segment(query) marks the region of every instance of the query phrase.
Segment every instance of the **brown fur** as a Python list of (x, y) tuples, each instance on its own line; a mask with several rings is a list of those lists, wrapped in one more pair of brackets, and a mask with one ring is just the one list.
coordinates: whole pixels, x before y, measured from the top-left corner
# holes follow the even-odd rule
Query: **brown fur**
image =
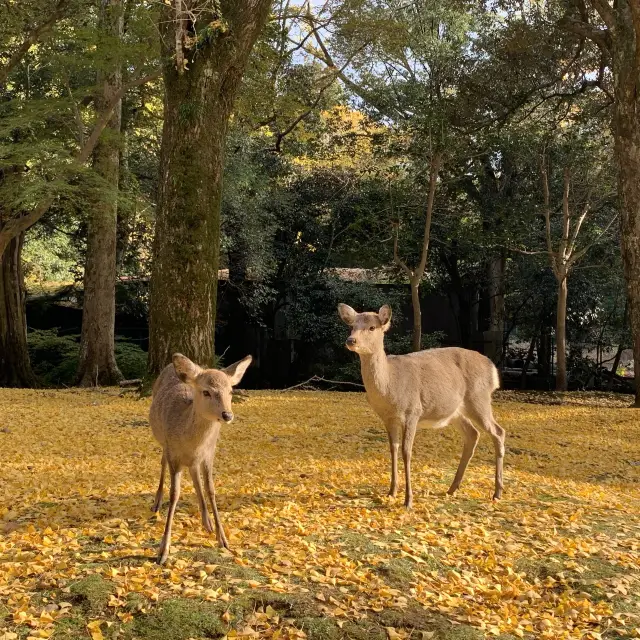
[(338, 308), (341, 319), (352, 328), (346, 347), (360, 355), (362, 375), (369, 403), (385, 424), (389, 439), (392, 463), (390, 496), (397, 495), (397, 458), (401, 440), (406, 481), (405, 506), (412, 507), (412, 495), (410, 469), (413, 443), (418, 423), (439, 429), (453, 422), (459, 427), (464, 437), (463, 453), (456, 475), (448, 491), (451, 495), (458, 489), (479, 438), (478, 429), (486, 431), (493, 438), (496, 460), (494, 500), (501, 498), (505, 431), (495, 420), (492, 413), (492, 394), (499, 386), (498, 371), (490, 360), (478, 352), (459, 348), (432, 349), (399, 356), (386, 356), (384, 349), (384, 333), (390, 328), (391, 308), (386, 304), (377, 312), (358, 313), (347, 305), (340, 304)]
[(154, 513), (159, 510), (162, 502), (165, 471), (167, 465), (171, 475), (170, 504), (164, 534), (158, 554), (158, 561), (161, 565), (166, 561), (170, 547), (172, 523), (180, 493), (181, 470), (188, 467), (195, 488), (204, 527), (210, 534), (214, 530), (207, 508), (202, 485), (203, 481), (214, 515), (216, 536), (220, 546), (228, 548), (228, 543), (218, 514), (213, 479), (213, 463), (221, 422), (229, 422), (233, 419), (232, 406), (232, 386), (238, 384), (252, 360), (249, 356), (223, 370), (202, 369), (181, 354), (174, 354), (173, 363), (164, 368), (154, 385), (149, 419), (153, 434), (163, 449), (160, 480), (153, 507)]

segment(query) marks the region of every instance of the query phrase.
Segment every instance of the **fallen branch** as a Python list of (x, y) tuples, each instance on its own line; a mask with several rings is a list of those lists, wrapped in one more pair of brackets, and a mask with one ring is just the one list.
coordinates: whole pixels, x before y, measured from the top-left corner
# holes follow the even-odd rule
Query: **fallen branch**
[(352, 386), (359, 388), (364, 388), (364, 385), (357, 383), (346, 381), (341, 381), (329, 380), (319, 376), (313, 376), (305, 381), (284, 389), (283, 388), (282, 392), (290, 391), (298, 388), (303, 387), (315, 382), (321, 382), (329, 384), (343, 385), (347, 385)]
[(142, 384), (142, 379), (132, 379), (130, 380), (124, 380), (120, 381), (119, 385), (120, 387), (124, 387), (141, 386)]

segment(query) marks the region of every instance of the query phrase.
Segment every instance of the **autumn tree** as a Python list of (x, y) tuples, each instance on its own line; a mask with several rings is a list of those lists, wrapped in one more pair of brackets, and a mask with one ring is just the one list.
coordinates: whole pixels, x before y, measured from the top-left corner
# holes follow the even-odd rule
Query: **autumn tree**
[(51, 15), (42, 11), (42, 3), (35, 0), (20, 6), (17, 16), (9, 10), (9, 21), (0, 20), (5, 28), (1, 33), (3, 41), (13, 42), (17, 36), (10, 28), (21, 28), (25, 32), (17, 35), (19, 44), (9, 50), (9, 58), (0, 77), (6, 77), (4, 88), (5, 99), (0, 110), (0, 136), (2, 140), (2, 176), (0, 183), (3, 204), (0, 216), (0, 254), (3, 288), (2, 302), (4, 310), (0, 317), (0, 360), (8, 365), (0, 367), (7, 384), (32, 385), (36, 382), (30, 372), (26, 340), (25, 299), (20, 256), (25, 232), (52, 209), (62, 211), (73, 201), (77, 203), (80, 193), (87, 184), (87, 165), (102, 134), (125, 93), (158, 77), (144, 56), (129, 65), (127, 78), (102, 101), (96, 112), (90, 114), (91, 94), (95, 94), (95, 69), (101, 65), (100, 54), (94, 55), (96, 36), (94, 17), (87, 0), (76, 0), (57, 3)]
[[(567, 342), (566, 335), (568, 279), (573, 270), (579, 262), (597, 242), (601, 241), (617, 217), (617, 213), (595, 231), (591, 228), (591, 239), (584, 241), (583, 236), (588, 223), (593, 222), (587, 218), (602, 214), (601, 210), (610, 200), (610, 195), (601, 193), (597, 199), (593, 194), (593, 187), (601, 168), (597, 168), (591, 175), (576, 176), (571, 165), (567, 163), (562, 169), (561, 218), (557, 240), (554, 236), (552, 221), (554, 217), (552, 213), (557, 207), (552, 206), (549, 182), (549, 165), (548, 156), (544, 154), (541, 161), (541, 176), (543, 196), (543, 213), (545, 228), (546, 251), (552, 271), (557, 283), (556, 338), (557, 358), (556, 381), (556, 391), (567, 391)], [(575, 199), (571, 197), (571, 185), (581, 181), (582, 197), (578, 197), (580, 204), (576, 205)]]
[(83, 314), (78, 379), (82, 386), (106, 386), (116, 384), (122, 377), (115, 360), (114, 348), (117, 210), (120, 156), (119, 139), (121, 124), (122, 99), (116, 100), (113, 106), (114, 97), (122, 87), (121, 43), (125, 26), (124, 3), (120, 0), (101, 0), (98, 30), (99, 34), (98, 45), (103, 51), (104, 60), (97, 78), (98, 94), (94, 101), (98, 116), (107, 109), (112, 109), (112, 114), (105, 129), (93, 151), (93, 168), (101, 182), (89, 207), (88, 217), (86, 262), (84, 271)]
[(164, 120), (150, 306), (150, 337), (149, 370), (156, 374), (167, 364), (173, 352), (179, 351), (200, 364), (213, 364), (217, 282), (218, 276), (223, 161), (228, 122), (250, 52), (266, 20), (270, 4), (269, 0), (214, 1), (176, 0), (171, 4), (164, 4), (159, 23), (164, 64), (163, 71), (165, 86)]

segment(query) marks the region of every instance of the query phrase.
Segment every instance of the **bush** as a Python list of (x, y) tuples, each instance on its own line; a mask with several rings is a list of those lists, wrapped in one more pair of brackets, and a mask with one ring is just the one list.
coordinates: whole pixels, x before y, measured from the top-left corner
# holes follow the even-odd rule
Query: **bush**
[[(73, 386), (76, 382), (76, 377), (80, 348), (78, 335), (59, 335), (59, 329), (31, 331), (28, 335), (29, 354), (34, 372), (44, 386)], [(115, 352), (117, 364), (126, 379), (143, 378), (146, 372), (147, 353), (134, 343), (116, 336)]]
[(141, 349), (138, 345), (123, 338), (116, 336), (115, 351), (116, 360), (119, 368), (125, 379), (135, 379), (142, 378), (146, 375), (147, 363), (147, 352)]

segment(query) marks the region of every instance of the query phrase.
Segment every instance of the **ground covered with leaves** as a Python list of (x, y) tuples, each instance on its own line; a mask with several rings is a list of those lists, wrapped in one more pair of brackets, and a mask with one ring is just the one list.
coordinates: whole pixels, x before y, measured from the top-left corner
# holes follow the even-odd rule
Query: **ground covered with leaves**
[(388, 499), (389, 464), (386, 434), (360, 393), (254, 392), (236, 409), (237, 421), (224, 427), (217, 458), (218, 502), (234, 554), (220, 551), (200, 524), (195, 495), (186, 475), (175, 525), (169, 565), (160, 568), (154, 561), (167, 508), (157, 517), (149, 512), (159, 473), (160, 452), (147, 424), (148, 399), (120, 398), (116, 392), (0, 390), (0, 638), (64, 638), (178, 640), (209, 638), (413, 639), (468, 640), (483, 638), (640, 638), (640, 414), (599, 396), (563, 404), (537, 404), (501, 393), (496, 404), (497, 418), (508, 432), (504, 500), (492, 504), (493, 449), (484, 436), (457, 497), (444, 495), (460, 457), (461, 440), (455, 429), (419, 432), (414, 451), (414, 511), (404, 511), (401, 496)]

